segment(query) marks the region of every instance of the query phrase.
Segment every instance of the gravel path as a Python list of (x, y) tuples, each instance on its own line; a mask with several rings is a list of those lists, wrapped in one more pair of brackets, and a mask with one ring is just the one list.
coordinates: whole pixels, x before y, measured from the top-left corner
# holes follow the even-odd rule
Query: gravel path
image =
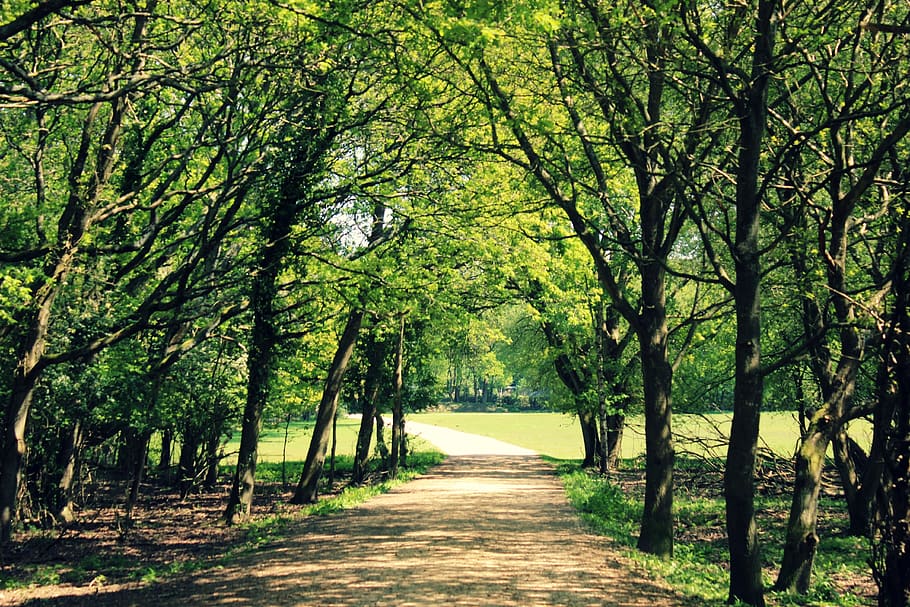
[(633, 571), (605, 546), (605, 540), (587, 534), (565, 499), (563, 490), (551, 467), (530, 451), (473, 435), (409, 423), (409, 429), (454, 455), (426, 475), (353, 509), (324, 517), (306, 519), (288, 537), (234, 562), (229, 566), (151, 586), (103, 588), (90, 597), (83, 594), (30, 600), (26, 605), (148, 606), (152, 605), (232, 606), (236, 605), (356, 607), (477, 606), (585, 606), (660, 607), (684, 604), (672, 591)]

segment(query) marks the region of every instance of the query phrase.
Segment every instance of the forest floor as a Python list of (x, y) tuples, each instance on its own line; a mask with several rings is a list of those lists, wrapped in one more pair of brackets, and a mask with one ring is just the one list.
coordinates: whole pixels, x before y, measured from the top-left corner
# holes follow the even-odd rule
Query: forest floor
[[(667, 585), (653, 580), (611, 550), (604, 538), (589, 534), (567, 502), (563, 488), (553, 468), (532, 452), (493, 440), (448, 430), (409, 424), (409, 432), (422, 435), (451, 456), (424, 476), (349, 510), (295, 522), (276, 540), (231, 559), (219, 567), (143, 581), (85, 584), (60, 584), (0, 593), (0, 605), (90, 605), (94, 607), (144, 605), (405, 606), (455, 605), (474, 606), (637, 606), (660, 607), (686, 604)], [(196, 538), (172, 538), (174, 546), (161, 545), (162, 558), (184, 543), (215, 552), (232, 542), (229, 533), (202, 523), (196, 527), (198, 534), (212, 533), (212, 543)]]

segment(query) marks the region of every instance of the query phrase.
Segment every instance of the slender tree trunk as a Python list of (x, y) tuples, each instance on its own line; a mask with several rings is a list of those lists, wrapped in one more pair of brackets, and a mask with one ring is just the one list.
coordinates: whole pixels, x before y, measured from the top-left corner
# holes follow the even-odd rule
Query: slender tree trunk
[(334, 486), (336, 475), (336, 464), (337, 442), (337, 431), (338, 411), (336, 407), (335, 417), (333, 417), (332, 424), (331, 446), (330, 457), (330, 466), (328, 482), (330, 487)]
[(383, 417), (380, 413), (376, 413), (374, 417), (376, 428), (376, 449), (380, 456), (384, 469), (388, 468), (389, 453), (388, 446), (386, 445), (384, 432), (385, 424)]
[(406, 468), (408, 465), (408, 457), (409, 453), (408, 448), (408, 443), (406, 431), (406, 422), (405, 415), (402, 414), (399, 421), (399, 434), (400, 438), (399, 443), (399, 459), (398, 463), (400, 468)]
[(282, 470), (282, 486), (287, 487), (287, 447), (289, 439), (289, 429), (291, 421), (291, 414), (287, 413), (285, 417), (285, 424), (282, 451), (281, 472)]
[(607, 429), (606, 450), (607, 466), (609, 470), (615, 470), (621, 457), (622, 447), (622, 441), (625, 423), (625, 419), (624, 415), (616, 414), (607, 417)]
[(373, 419), (377, 411), (377, 402), (381, 383), (382, 369), (385, 357), (385, 344), (376, 339), (375, 335), (371, 331), (365, 349), (367, 354), (368, 364), (364, 385), (363, 403), (351, 481), (358, 485), (363, 482), (365, 478), (369, 459), (373, 428)]
[(372, 442), (374, 417), (376, 412), (375, 401), (365, 396), (361, 415), (352, 473), (352, 482), (355, 484), (360, 484), (364, 481), (369, 460), (370, 448)]
[(405, 327), (405, 317), (402, 315), (397, 343), (393, 376), (393, 389), (394, 393), (390, 467), (390, 478), (397, 478), (401, 445), (404, 439), (403, 432), (404, 420), (402, 400), (404, 343)]
[(763, 399), (763, 373), (761, 368), (760, 231), (761, 199), (758, 186), (760, 163), (767, 121), (767, 94), (774, 55), (776, 0), (759, 0), (756, 21), (756, 33), (752, 59), (752, 78), (740, 98), (735, 100), (739, 126), (739, 163), (736, 178), (736, 224), (733, 256), (736, 282), (733, 291), (736, 312), (737, 330), (735, 363), (734, 409), (724, 477), (727, 529), (730, 558), (730, 588), (728, 600), (731, 604), (737, 600), (756, 607), (765, 605), (761, 572), (761, 554), (755, 517), (754, 482), (760, 415)]
[(210, 430), (206, 444), (205, 453), (206, 471), (204, 485), (207, 489), (214, 488), (217, 483), (220, 458), (218, 451), (221, 433), (221, 427)]
[(192, 490), (195, 482), (197, 472), (196, 467), (197, 460), (196, 456), (201, 442), (201, 437), (196, 430), (187, 428), (183, 433), (178, 466), (178, 488), (181, 499), (185, 499)]
[(317, 412), (316, 422), (301, 477), (291, 503), (298, 504), (315, 503), (317, 499), (319, 480), (322, 474), (331, 428), (331, 424), (336, 412), (344, 375), (354, 351), (358, 335), (364, 314), (363, 310), (355, 309), (349, 315), (328, 373), (322, 397)]
[(134, 435), (135, 441), (135, 447), (133, 451), (133, 458), (131, 465), (130, 481), (127, 498), (125, 506), (125, 518), (126, 524), (131, 526), (133, 523), (133, 515), (139, 496), (141, 485), (144, 479), (148, 455), (148, 449), (151, 433), (146, 431)]

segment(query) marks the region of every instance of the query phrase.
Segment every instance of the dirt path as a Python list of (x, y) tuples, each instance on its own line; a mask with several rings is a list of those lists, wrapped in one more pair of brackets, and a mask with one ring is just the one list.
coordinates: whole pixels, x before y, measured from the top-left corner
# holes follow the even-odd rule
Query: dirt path
[(683, 604), (671, 591), (628, 569), (604, 544), (604, 540), (587, 534), (565, 499), (563, 490), (551, 467), (540, 458), (512, 446), (415, 426), (409, 429), (448, 450), (475, 452), (451, 457), (427, 475), (353, 509), (333, 515), (304, 520), (289, 537), (242, 558), (227, 567), (150, 586), (103, 588), (86, 595), (86, 589), (74, 589), (72, 595), (30, 599), (23, 605), (79, 605), (106, 606), (185, 605), (212, 606), (245, 605), (362, 607), (367, 606), (577, 606), (588, 605), (660, 607)]

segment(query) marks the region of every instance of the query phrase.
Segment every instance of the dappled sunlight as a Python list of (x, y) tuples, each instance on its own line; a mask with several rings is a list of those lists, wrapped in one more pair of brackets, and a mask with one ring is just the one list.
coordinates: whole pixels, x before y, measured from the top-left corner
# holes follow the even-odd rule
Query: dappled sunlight
[(563, 490), (551, 467), (535, 456), (454, 456), (425, 476), (351, 510), (325, 517), (307, 519), (288, 537), (223, 567), (182, 580), (141, 588), (99, 588), (94, 596), (59, 596), (55, 599), (30, 601), (27, 605), (183, 605), (370, 606), (493, 606), (596, 605), (661, 607), (683, 603), (670, 590), (630, 572), (604, 545), (604, 540), (587, 534), (565, 500)]

